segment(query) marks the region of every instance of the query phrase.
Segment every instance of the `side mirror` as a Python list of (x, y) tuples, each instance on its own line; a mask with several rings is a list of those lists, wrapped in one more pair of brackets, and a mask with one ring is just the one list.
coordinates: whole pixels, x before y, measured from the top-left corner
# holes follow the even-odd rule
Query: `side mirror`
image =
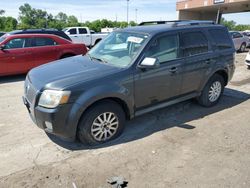
[(146, 57), (138, 66), (139, 68), (144, 69), (151, 69), (156, 68), (160, 66), (160, 64), (157, 58), (152, 58)]
[(65, 33), (68, 35), (70, 35), (70, 32), (66, 31)]
[(0, 48), (0, 50), (4, 50), (5, 49), (5, 45), (1, 45)]

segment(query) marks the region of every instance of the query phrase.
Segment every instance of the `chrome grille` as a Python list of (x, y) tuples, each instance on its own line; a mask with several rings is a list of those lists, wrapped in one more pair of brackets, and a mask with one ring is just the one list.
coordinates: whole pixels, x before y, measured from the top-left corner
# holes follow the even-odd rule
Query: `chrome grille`
[(29, 79), (26, 79), (25, 84), (25, 94), (26, 98), (31, 105), (34, 101), (36, 96), (36, 94), (37, 92), (33, 85), (27, 80)]

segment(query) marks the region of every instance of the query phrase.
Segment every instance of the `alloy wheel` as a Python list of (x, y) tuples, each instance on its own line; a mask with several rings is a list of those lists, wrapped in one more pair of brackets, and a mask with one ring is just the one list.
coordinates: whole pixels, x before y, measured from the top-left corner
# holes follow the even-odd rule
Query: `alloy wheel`
[(215, 102), (220, 97), (222, 89), (222, 86), (220, 82), (218, 81), (217, 81), (213, 83), (209, 90), (209, 95), (208, 95), (210, 103), (211, 102)]
[(115, 135), (119, 126), (119, 122), (118, 118), (114, 113), (110, 112), (105, 112), (101, 114), (93, 121), (91, 128), (91, 134), (95, 140), (100, 141), (105, 141), (109, 139), (113, 136)]

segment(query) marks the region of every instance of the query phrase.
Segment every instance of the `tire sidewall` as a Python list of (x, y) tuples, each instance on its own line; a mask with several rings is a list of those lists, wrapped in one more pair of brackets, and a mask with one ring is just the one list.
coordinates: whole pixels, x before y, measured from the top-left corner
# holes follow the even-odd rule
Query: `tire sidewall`
[[(105, 101), (95, 105), (86, 111), (83, 116), (79, 124), (77, 133), (78, 137), (79, 140), (83, 143), (89, 145), (96, 145), (104, 143), (112, 140), (120, 136), (124, 129), (125, 117), (124, 111), (123, 110), (119, 105), (114, 102), (110, 101)], [(118, 128), (116, 132), (111, 138), (104, 141), (99, 141), (95, 140), (91, 133), (91, 128), (94, 121), (100, 114), (104, 113), (105, 112), (110, 112), (114, 113), (117, 117), (119, 122), (119, 124)]]
[[(217, 74), (214, 75), (214, 76), (210, 78), (202, 92), (201, 96), (200, 97), (200, 101), (199, 99), (200, 104), (206, 107), (210, 107), (216, 105), (219, 101), (221, 97), (223, 94), (225, 85), (225, 81), (224, 81), (223, 77)], [(216, 101), (212, 102), (209, 100), (209, 91), (211, 87), (216, 81), (219, 81), (221, 85), (221, 91), (220, 95), (217, 99)]]

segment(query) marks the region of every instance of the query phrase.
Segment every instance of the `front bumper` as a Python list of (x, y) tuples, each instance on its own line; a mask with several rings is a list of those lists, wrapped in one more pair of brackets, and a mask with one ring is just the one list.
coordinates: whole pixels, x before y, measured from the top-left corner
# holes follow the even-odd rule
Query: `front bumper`
[(71, 104), (67, 104), (61, 105), (54, 109), (49, 109), (38, 106), (32, 107), (31, 106), (28, 101), (25, 97), (23, 97), (23, 101), (28, 111), (31, 118), (36, 125), (43, 130), (48, 133), (53, 134), (63, 139), (64, 140), (70, 141), (74, 141), (75, 140), (76, 130), (75, 132), (75, 127), (69, 123), (69, 115), (73, 105)]

